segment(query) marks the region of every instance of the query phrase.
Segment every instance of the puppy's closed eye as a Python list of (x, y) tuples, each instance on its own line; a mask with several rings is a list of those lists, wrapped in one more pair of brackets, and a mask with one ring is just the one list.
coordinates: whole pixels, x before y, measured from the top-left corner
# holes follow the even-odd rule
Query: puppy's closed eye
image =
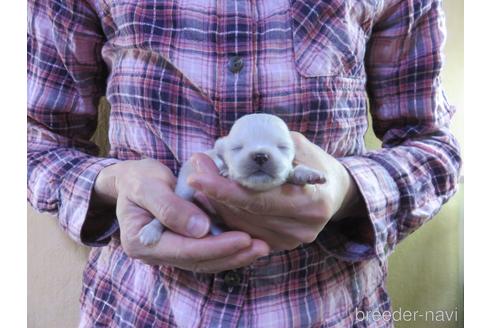
[(242, 150), (243, 148), (243, 146), (241, 145), (236, 145), (232, 147), (231, 150), (237, 152)]
[(277, 148), (282, 151), (289, 150), (289, 146), (282, 144), (278, 145), (277, 144)]

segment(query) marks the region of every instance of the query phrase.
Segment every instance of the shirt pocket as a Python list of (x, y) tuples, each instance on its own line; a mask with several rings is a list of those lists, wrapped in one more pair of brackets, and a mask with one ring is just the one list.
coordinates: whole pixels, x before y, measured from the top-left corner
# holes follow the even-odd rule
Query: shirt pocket
[(303, 77), (327, 77), (331, 76), (348, 77), (361, 77), (364, 73), (364, 61), (365, 45), (367, 36), (363, 27), (366, 23), (360, 23), (366, 20), (364, 16), (367, 12), (361, 1), (347, 0), (291, 0), (290, 10), (294, 58), (297, 70)]

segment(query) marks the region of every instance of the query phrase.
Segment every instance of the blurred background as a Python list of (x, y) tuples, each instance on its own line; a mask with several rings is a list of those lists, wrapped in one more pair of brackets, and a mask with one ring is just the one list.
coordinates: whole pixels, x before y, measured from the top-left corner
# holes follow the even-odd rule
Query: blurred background
[[(389, 278), (388, 285), (392, 301), (393, 310), (426, 312), (427, 311), (447, 311), (448, 315), (452, 315), (452, 320), (430, 321), (431, 317), (416, 317), (415, 321), (404, 322), (403, 320), (394, 323), (396, 328), (463, 327), (463, 199), (464, 185), (462, 179), (459, 192), (447, 203), (436, 217), (399, 244), (389, 261)], [(28, 327), (76, 327), (78, 322), (79, 308), (78, 302), (81, 289), (82, 274), (89, 248), (77, 245), (64, 234), (53, 217), (36, 213), (28, 206), (27, 212), (28, 222)], [(452, 126), (453, 131), (463, 147), (464, 98), (463, 26), (464, 0), (443, 0), (447, 18), (448, 39), (446, 46), (446, 61), (442, 77), (450, 103), (454, 104), (457, 109)], [(105, 134), (107, 130), (107, 120), (102, 120), (94, 138), (106, 150)], [(367, 149), (377, 149), (380, 144), (370, 129), (366, 136)], [(103, 100), (100, 110), (104, 113), (108, 112), (108, 105)], [(454, 320), (455, 315), (456, 310), (458, 321)]]

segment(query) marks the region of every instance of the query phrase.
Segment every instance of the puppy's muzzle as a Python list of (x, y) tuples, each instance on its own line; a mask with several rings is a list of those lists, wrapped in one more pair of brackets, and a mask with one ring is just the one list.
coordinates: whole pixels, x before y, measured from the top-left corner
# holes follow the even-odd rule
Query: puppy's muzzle
[(269, 155), (265, 153), (257, 152), (258, 153), (253, 153), (251, 156), (252, 160), (258, 164), (260, 166), (264, 165), (269, 159)]

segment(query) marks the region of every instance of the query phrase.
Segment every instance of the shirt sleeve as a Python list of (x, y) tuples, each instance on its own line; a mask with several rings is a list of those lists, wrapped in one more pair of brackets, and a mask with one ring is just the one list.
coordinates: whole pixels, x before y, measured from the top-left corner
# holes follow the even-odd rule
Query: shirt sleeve
[(348, 156), (339, 159), (355, 180), (366, 206), (367, 217), (352, 217), (328, 224), (318, 238), (320, 246), (330, 254), (349, 261), (358, 261), (374, 257), (385, 259), (399, 242), (434, 216), (443, 204), (456, 192), (461, 161), (458, 143), (449, 130), (450, 121), (455, 109), (447, 103), (439, 75), (443, 64), (443, 49), (445, 38), (444, 16), (440, 0), (386, 0), (377, 17), (366, 53), (367, 88), (374, 131), (377, 137), (382, 140), (382, 149), (365, 153), (360, 156)]
[(97, 15), (85, 1), (72, 0), (66, 1), (55, 0), (49, 1), (28, 0), (28, 127), (27, 134), (28, 188), (28, 202), (38, 211), (56, 214), (62, 227), (75, 241), (93, 246), (104, 245), (118, 228), (114, 208), (93, 208), (89, 206), (94, 181), (102, 168), (117, 162), (116, 159), (97, 157), (98, 147), (89, 141), (97, 126), (97, 108), (99, 100), (105, 89), (106, 69), (101, 56), (101, 48), (104, 40)]

